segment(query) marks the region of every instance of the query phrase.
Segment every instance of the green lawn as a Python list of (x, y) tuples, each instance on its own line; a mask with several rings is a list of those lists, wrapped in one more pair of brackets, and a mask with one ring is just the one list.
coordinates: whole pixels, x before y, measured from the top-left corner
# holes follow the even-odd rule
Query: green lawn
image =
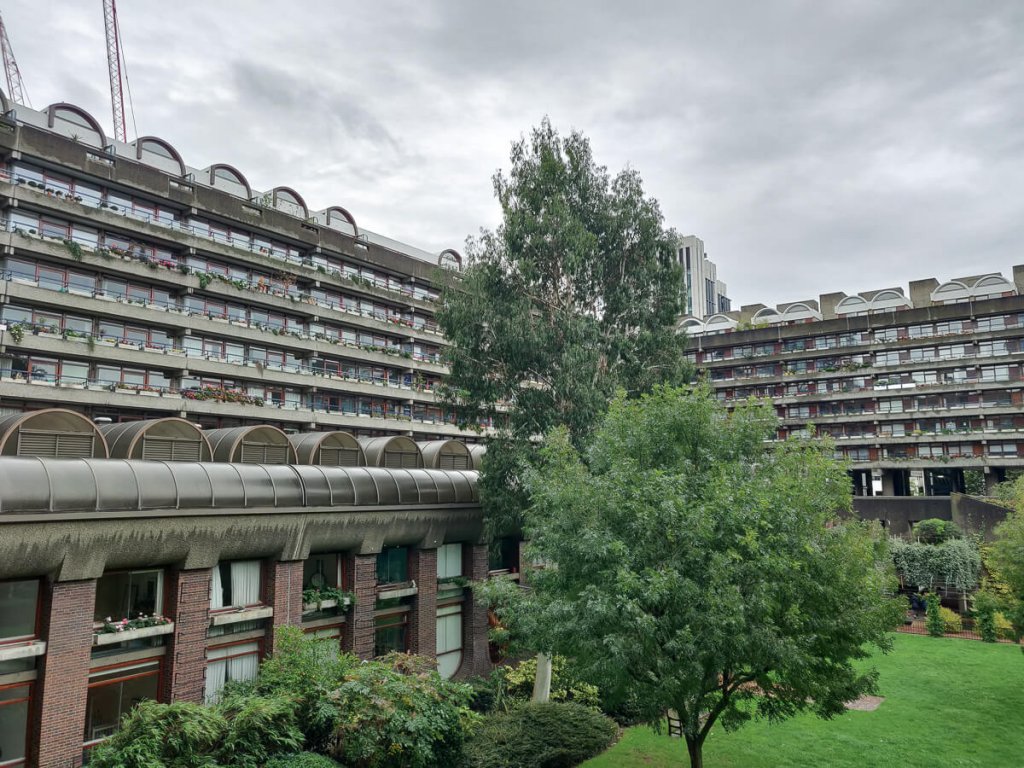
[[(821, 768), (930, 768), (964, 766), (1011, 768), (1024, 765), (1024, 656), (1018, 646), (983, 644), (976, 641), (896, 635), (894, 652), (872, 660), (880, 672), (880, 693), (886, 700), (873, 712), (851, 711), (831, 722), (804, 715), (780, 724), (754, 722), (733, 733), (714, 728), (705, 745), (705, 768), (774, 768), (788, 765)], [(604, 754), (584, 764), (588, 768), (653, 768), (688, 765), (685, 743), (642, 727), (629, 729), (618, 744)]]

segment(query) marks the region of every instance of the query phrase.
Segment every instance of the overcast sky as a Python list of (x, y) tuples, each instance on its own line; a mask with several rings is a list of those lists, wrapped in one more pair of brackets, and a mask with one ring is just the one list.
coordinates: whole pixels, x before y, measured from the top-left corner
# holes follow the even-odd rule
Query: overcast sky
[[(629, 164), (642, 174), (648, 193), (660, 200), (667, 224), (702, 237), (735, 303), (771, 303), (906, 284), (910, 279), (1004, 271), (1024, 256), (1024, 2), (912, 0), (654, 2), (426, 0), (364, 3), (246, 0), (121, 0), (119, 15), (139, 135), (155, 134), (173, 143), (192, 167), (224, 161), (241, 169), (255, 189), (292, 185), (315, 210), (337, 203), (351, 210), (361, 226), (434, 252), (462, 245), (467, 235), (498, 223), (490, 176), (508, 163), (509, 144), (546, 115), (562, 130), (579, 129), (591, 138), (597, 160), (615, 171)], [(69, 101), (91, 111), (107, 127), (111, 118), (100, 0), (7, 0), (2, 11), (32, 105)]]

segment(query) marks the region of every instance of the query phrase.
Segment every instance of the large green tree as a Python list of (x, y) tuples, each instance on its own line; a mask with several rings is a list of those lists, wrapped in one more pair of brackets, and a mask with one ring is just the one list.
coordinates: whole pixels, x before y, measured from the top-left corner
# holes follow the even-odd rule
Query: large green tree
[(658, 202), (645, 195), (639, 174), (630, 169), (613, 176), (594, 160), (589, 141), (577, 131), (563, 137), (546, 120), (527, 137), (512, 144), (510, 171), (494, 175), (494, 189), (502, 211), (501, 225), (469, 242), (467, 269), (445, 288), (437, 318), (449, 344), (446, 358), (451, 371), (441, 395), (465, 426), (495, 419), (481, 485), (485, 512), (498, 529), (510, 521), (515, 526), (527, 501), (520, 480), (521, 469), (533, 453), (532, 442), (553, 427), (564, 426), (577, 447), (585, 443), (618, 388), (636, 396), (659, 383), (679, 383), (689, 376), (684, 339), (675, 329), (684, 307), (683, 273), (675, 257), (675, 236), (664, 228)]
[(1018, 641), (1024, 634), (1024, 476), (1020, 476), (1008, 489), (1004, 496), (1011, 509), (1006, 519), (995, 528), (995, 540), (991, 547), (992, 561), (1008, 588), (1009, 594), (1005, 596), (1009, 617), (1013, 625)]
[(716, 723), (732, 729), (756, 714), (777, 720), (808, 709), (827, 719), (844, 712), (844, 703), (875, 689), (876, 673), (853, 663), (868, 655), (868, 644), (888, 649), (887, 633), (901, 621), (905, 605), (889, 597), (894, 584), (884, 538), (867, 524), (844, 522), (837, 514), (850, 507), (850, 485), (843, 466), (832, 459), (830, 446), (816, 439), (769, 444), (777, 423), (769, 406), (750, 404), (727, 414), (705, 386), (693, 388), (660, 388), (639, 400), (616, 399), (587, 451), (579, 452), (564, 429), (549, 434), (540, 465), (524, 478), (532, 501), (525, 520), (533, 556), (546, 565), (531, 576), (532, 595), (507, 614), (514, 630), (533, 639), (536, 646), (566, 655), (613, 700), (630, 699), (648, 722), (658, 722), (670, 708), (680, 716), (692, 767), (702, 766), (702, 745)]

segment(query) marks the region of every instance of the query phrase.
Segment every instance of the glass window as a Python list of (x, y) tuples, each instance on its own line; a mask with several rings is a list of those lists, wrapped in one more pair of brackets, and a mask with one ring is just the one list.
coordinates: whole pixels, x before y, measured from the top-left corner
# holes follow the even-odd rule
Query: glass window
[(439, 547), (437, 551), (437, 572), (438, 580), (449, 579), (462, 575), (462, 543), (451, 543)]
[(38, 580), (0, 582), (0, 642), (32, 638), (36, 633), (37, 605), (39, 584)]
[(378, 616), (375, 620), (375, 633), (374, 656), (382, 656), (390, 652), (397, 652), (404, 653), (409, 649), (407, 644), (408, 636), (407, 630), (408, 616), (406, 612), (389, 614), (385, 616)]
[(408, 549), (404, 547), (386, 547), (377, 557), (377, 584), (393, 584), (408, 581)]
[(325, 587), (339, 587), (339, 558), (337, 554), (313, 554), (304, 562), (303, 579), (303, 589), (319, 589)]
[(244, 642), (239, 644), (210, 648), (207, 653), (205, 696), (207, 703), (215, 702), (224, 686), (228, 681), (243, 681), (255, 679), (258, 671), (260, 647), (258, 642)]
[(23, 765), (22, 761), (26, 757), (27, 730), (31, 688), (30, 684), (24, 683), (8, 686), (0, 686), (0, 765), (7, 766)]
[(462, 658), (462, 609), (461, 605), (438, 607), (437, 614), (436, 637), (436, 655), (439, 674), (446, 679), (453, 677), (461, 664)]
[(101, 622), (110, 619), (115, 621), (124, 618), (137, 618), (140, 614), (146, 616), (162, 614), (163, 609), (162, 590), (163, 570), (146, 570), (144, 571), (129, 571), (104, 574), (97, 582), (94, 621)]
[(257, 560), (247, 561), (223, 562), (212, 569), (211, 592), (211, 608), (215, 610), (224, 608), (257, 605), (261, 600), (261, 585), (260, 581), (261, 563)]
[(159, 662), (151, 661), (90, 673), (84, 740), (88, 743), (104, 739), (116, 733), (121, 718), (142, 700), (158, 698)]

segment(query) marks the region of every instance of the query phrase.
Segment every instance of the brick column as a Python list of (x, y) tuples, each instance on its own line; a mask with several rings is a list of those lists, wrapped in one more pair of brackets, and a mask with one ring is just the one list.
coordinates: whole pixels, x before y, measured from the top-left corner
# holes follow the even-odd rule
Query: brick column
[(408, 647), (410, 652), (431, 657), (436, 656), (437, 588), (437, 549), (414, 549), (410, 552), (409, 569), (410, 579), (415, 580), (418, 591), (412, 602), (408, 626), (409, 638)]
[(205, 693), (205, 665), (207, 633), (209, 626), (211, 569), (170, 570), (166, 582), (167, 614), (175, 623), (174, 633), (168, 636), (162, 680), (161, 700), (167, 702), (185, 702), (202, 703)]
[[(463, 662), (459, 673), (460, 677), (489, 674), (491, 667), (488, 646), (488, 629), (487, 606), (476, 598), (473, 592), (467, 591), (462, 613), (463, 629)], [(484, 544), (465, 544), (463, 548), (463, 573), (471, 581), (481, 581), (487, 579), (488, 569), (488, 546)]]
[[(274, 609), (273, 622), (273, 630), (286, 625), (301, 626), (302, 600), (303, 561), (271, 561), (265, 568), (266, 577), (265, 602)], [(266, 646), (268, 654), (273, 654), (275, 645), (274, 635), (272, 631)]]
[(82, 746), (84, 738), (96, 580), (49, 583), (43, 599), (40, 630), (47, 643), (47, 651), (40, 663), (32, 729), (34, 764), (44, 768), (76, 768), (82, 764)]
[(343, 566), (345, 583), (355, 596), (355, 604), (351, 609), (343, 627), (342, 638), (342, 649), (365, 659), (373, 658), (374, 647), (374, 615), (376, 600), (376, 572), (377, 554), (357, 555), (345, 559)]

